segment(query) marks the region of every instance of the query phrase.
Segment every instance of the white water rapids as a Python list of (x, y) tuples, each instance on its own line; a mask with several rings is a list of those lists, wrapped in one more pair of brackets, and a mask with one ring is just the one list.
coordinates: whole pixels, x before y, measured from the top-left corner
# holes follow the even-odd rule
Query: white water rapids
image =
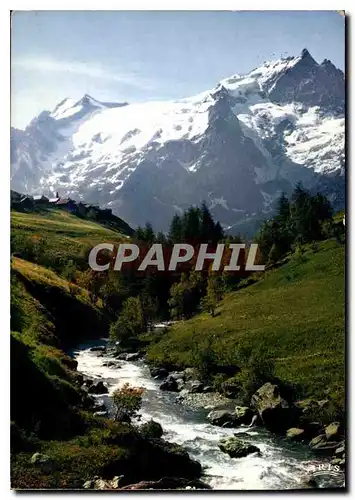
[[(276, 437), (261, 427), (250, 428), (242, 427), (230, 429), (213, 426), (206, 421), (207, 411), (189, 410), (176, 401), (177, 394), (158, 390), (160, 382), (151, 377), (147, 366), (141, 361), (131, 362), (119, 361), (119, 368), (103, 366), (105, 362), (112, 361), (112, 357), (100, 355), (89, 350), (90, 346), (103, 345), (103, 341), (80, 346), (72, 353), (78, 363), (78, 371), (94, 379), (102, 380), (109, 387), (109, 395), (96, 396), (112, 409), (110, 394), (125, 383), (145, 389), (141, 411), (142, 421), (153, 419), (161, 424), (164, 430), (163, 438), (181, 445), (188, 451), (191, 457), (199, 461), (203, 468), (202, 480), (210, 485), (213, 489), (224, 490), (276, 490), (300, 488), (300, 484), (308, 474), (311, 466), (325, 461), (314, 458), (306, 445), (291, 443), (285, 439)], [(259, 447), (261, 451), (261, 457), (253, 454), (243, 458), (235, 459), (220, 451), (217, 444), (220, 438), (245, 433), (243, 439)]]

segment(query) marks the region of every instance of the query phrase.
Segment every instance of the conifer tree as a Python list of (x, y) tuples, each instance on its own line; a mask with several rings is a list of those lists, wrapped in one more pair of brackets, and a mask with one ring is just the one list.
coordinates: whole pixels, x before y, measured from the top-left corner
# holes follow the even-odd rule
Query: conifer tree
[(200, 208), (192, 206), (184, 212), (182, 219), (182, 233), (183, 241), (189, 242), (193, 243), (199, 241), (201, 232)]
[(214, 241), (216, 242), (221, 241), (224, 237), (224, 232), (222, 227), (219, 221), (217, 221), (216, 225), (215, 223), (214, 234)]
[(144, 228), (143, 228), (140, 226), (138, 226), (135, 232), (134, 237), (137, 241), (144, 241), (145, 235), (145, 233)]
[(290, 219), (290, 203), (285, 193), (283, 191), (277, 201), (277, 217), (282, 223), (286, 224)]
[(182, 221), (181, 217), (177, 214), (175, 214), (171, 222), (168, 236), (169, 240), (173, 243), (178, 243), (182, 242)]
[(201, 238), (204, 243), (211, 242), (215, 240), (215, 225), (214, 221), (205, 201), (203, 201), (201, 205)]
[(155, 239), (155, 234), (151, 223), (149, 222), (148, 221), (145, 225), (144, 232), (144, 241), (150, 244), (154, 243)]

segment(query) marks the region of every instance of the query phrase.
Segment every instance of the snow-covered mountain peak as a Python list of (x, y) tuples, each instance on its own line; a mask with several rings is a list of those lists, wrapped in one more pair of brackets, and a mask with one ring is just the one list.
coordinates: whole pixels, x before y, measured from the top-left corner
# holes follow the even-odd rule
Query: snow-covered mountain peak
[(274, 82), (283, 74), (298, 64), (302, 60), (301, 55), (296, 57), (291, 57), (283, 58), (273, 61), (267, 61), (262, 65), (249, 73), (249, 77), (255, 78), (258, 82), (261, 90), (269, 91), (271, 87)]
[(308, 61), (312, 63), (317, 64), (313, 57), (311, 55), (307, 48), (304, 48), (301, 52), (301, 59), (303, 60), (307, 59)]
[(215, 216), (229, 227), (236, 221), (267, 212), (281, 189), (287, 190), (294, 182), (301, 180), (309, 187), (321, 181), (323, 188), (333, 190), (334, 178), (339, 178), (338, 187), (342, 185), (344, 170), (344, 74), (326, 59), (319, 65), (305, 48), (300, 55), (266, 62), (246, 74), (235, 74), (219, 82), (215, 87), (190, 97), (166, 101), (151, 101), (143, 103), (102, 102), (87, 94), (78, 100), (66, 98), (51, 111), (43, 111), (24, 131), (14, 131), (12, 138), (12, 189), (29, 193), (58, 190), (74, 197), (96, 202), (110, 207), (131, 224), (144, 224), (148, 218), (159, 229), (163, 228), (176, 211), (203, 200), (209, 200)]
[(49, 115), (52, 118), (59, 121), (60, 120), (71, 118), (76, 118), (79, 114), (81, 118), (85, 114), (86, 114), (98, 109), (102, 109), (106, 107), (104, 104), (98, 101), (87, 94), (85, 94), (82, 98), (77, 101), (71, 98), (67, 98), (60, 102)]
[(74, 105), (80, 106), (80, 105), (88, 107), (97, 108), (105, 108), (105, 105), (99, 101), (87, 94), (86, 94)]
[(82, 118), (84, 116), (100, 110), (123, 107), (129, 104), (126, 102), (103, 102), (98, 100), (87, 94), (85, 94), (82, 98), (77, 101), (71, 98), (67, 98), (60, 102), (49, 114), (50, 117), (58, 121), (63, 120), (66, 122), (70, 119)]
[(254, 94), (259, 95), (270, 92), (279, 78), (298, 64), (305, 56), (300, 55), (300, 56), (281, 58), (277, 60), (266, 61), (258, 67), (245, 74), (236, 74), (221, 81), (220, 84), (227, 89), (232, 95), (242, 97), (248, 97)]
[[(303, 49), (300, 55), (286, 57), (270, 61), (266, 61), (258, 67), (244, 75), (236, 74), (220, 82), (233, 96), (238, 97), (239, 101), (244, 98), (255, 103), (262, 99), (266, 98), (275, 102), (293, 101), (294, 102), (303, 102), (303, 98), (309, 98), (309, 94), (314, 93), (315, 87), (324, 84), (323, 90), (330, 94), (333, 82), (327, 81), (331, 75), (341, 82), (343, 74), (330, 61), (326, 60), (320, 65), (311, 55), (307, 49)], [(318, 102), (309, 102), (308, 104), (318, 105)], [(337, 96), (339, 99), (339, 105), (341, 105), (341, 96)]]

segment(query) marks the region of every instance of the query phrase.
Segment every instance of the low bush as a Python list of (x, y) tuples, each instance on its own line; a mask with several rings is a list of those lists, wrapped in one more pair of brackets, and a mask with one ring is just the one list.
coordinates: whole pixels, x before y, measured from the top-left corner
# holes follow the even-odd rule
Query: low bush
[(121, 388), (114, 391), (112, 399), (116, 407), (115, 420), (120, 421), (130, 422), (132, 418), (136, 416), (141, 406), (142, 402), (142, 395), (145, 389), (134, 387), (132, 387), (127, 383)]

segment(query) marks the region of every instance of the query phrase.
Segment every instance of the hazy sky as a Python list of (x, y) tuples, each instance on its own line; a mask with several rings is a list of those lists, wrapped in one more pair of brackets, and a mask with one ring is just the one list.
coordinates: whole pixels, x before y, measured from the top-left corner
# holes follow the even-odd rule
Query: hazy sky
[(78, 99), (87, 93), (100, 100), (123, 101), (137, 101), (186, 97), (214, 87), (219, 80), (233, 74), (247, 72), (269, 59), (299, 54), (305, 46), (318, 62), (328, 58), (338, 67), (344, 71), (344, 53), (345, 39), (344, 18), (336, 12), (292, 12), (288, 11), (268, 12), (190, 12), (48, 11), (34, 12), (14, 12), (12, 19), (12, 125), (23, 129), (32, 118), (45, 109), (53, 109), (58, 102), (67, 97)]

